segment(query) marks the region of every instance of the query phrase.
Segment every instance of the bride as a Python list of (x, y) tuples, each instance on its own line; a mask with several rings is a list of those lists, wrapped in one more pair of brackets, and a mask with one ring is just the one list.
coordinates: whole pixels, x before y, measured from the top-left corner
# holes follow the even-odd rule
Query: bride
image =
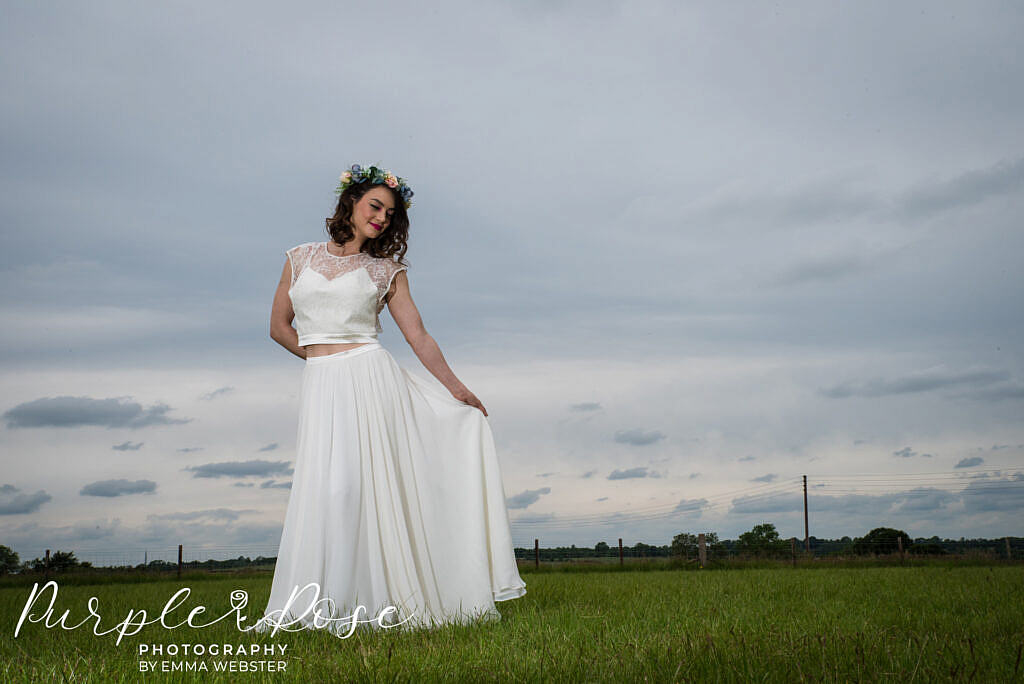
[[(349, 632), (361, 607), (371, 616), (390, 613), (396, 624), (414, 627), (501, 619), (494, 603), (523, 596), (526, 592), (515, 561), (500, 469), (485, 406), (451, 371), (436, 341), (427, 332), (411, 296), (405, 261), (412, 191), (403, 179), (375, 166), (354, 165), (340, 177), (336, 210), (327, 221), (328, 241), (300, 243), (289, 250), (271, 310), (271, 338), (305, 361), (301, 382), (295, 468), (270, 595), (259, 630), (278, 624)], [(376, 339), (382, 329), (379, 317), (385, 304), (416, 356), (445, 389), (405, 370)]]

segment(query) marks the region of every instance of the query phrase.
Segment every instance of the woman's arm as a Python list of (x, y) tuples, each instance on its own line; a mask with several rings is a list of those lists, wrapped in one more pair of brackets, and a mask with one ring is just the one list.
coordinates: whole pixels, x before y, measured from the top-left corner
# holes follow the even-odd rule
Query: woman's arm
[(294, 318), (294, 312), (288, 292), (291, 281), (291, 266), (290, 261), (287, 257), (278, 286), (274, 296), (270, 320), (270, 337), (292, 353), (301, 358), (306, 359), (306, 350), (298, 345), (298, 333), (291, 324)]
[(420, 314), (411, 297), (406, 271), (400, 271), (394, 278), (391, 289), (385, 297), (391, 314), (411, 348), (426, 368), (448, 389), (455, 398), (479, 409), (487, 416), (487, 411), (480, 401), (455, 375), (447, 363), (436, 341), (425, 329)]

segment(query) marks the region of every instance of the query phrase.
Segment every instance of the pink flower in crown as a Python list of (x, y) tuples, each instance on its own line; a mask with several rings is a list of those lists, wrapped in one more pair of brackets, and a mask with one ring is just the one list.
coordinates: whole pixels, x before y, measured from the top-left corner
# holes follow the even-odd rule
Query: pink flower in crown
[(394, 175), (388, 174), (385, 179), (385, 183), (391, 188), (395, 188), (399, 185), (397, 179)]
[(350, 181), (352, 177), (352, 172), (348, 170), (341, 174), (340, 179), (342, 183), (346, 183)]

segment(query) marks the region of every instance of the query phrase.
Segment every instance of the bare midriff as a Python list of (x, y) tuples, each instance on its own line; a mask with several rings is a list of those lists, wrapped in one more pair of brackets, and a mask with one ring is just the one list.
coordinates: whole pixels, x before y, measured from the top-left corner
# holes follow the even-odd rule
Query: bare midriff
[(358, 347), (369, 343), (332, 343), (330, 344), (313, 344), (305, 346), (306, 353), (306, 357), (310, 358), (329, 355)]

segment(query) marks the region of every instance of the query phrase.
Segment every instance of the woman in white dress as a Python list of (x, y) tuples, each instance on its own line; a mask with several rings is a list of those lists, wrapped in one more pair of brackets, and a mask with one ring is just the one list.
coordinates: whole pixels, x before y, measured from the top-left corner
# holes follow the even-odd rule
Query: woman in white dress
[[(501, 618), (494, 604), (526, 594), (514, 557), (502, 479), (485, 406), (452, 372), (434, 339), (427, 332), (411, 296), (404, 258), (409, 225), (407, 210), (413, 193), (404, 180), (384, 169), (354, 165), (341, 176), (336, 214), (327, 220), (328, 241), (303, 243), (290, 249), (273, 302), (270, 337), (304, 361), (294, 473), (268, 606), (256, 630), (320, 628), (347, 635), (358, 625), (418, 627)], [(385, 304), (413, 351), (441, 385), (407, 372), (377, 340)]]

